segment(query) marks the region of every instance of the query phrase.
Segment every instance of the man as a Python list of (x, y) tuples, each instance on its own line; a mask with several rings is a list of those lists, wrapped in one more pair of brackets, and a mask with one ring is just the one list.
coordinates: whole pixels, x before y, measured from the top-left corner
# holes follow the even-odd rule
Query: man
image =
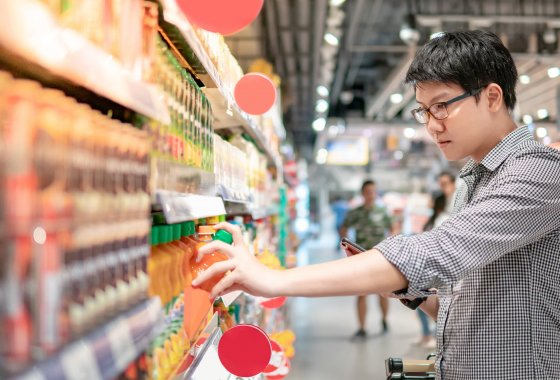
[(382, 293), (408, 288), (408, 295), (415, 297), (425, 295), (425, 289), (437, 288), (439, 297), (430, 297), (420, 307), (432, 317), (438, 316), (436, 371), (438, 380), (560, 379), (560, 213), (560, 152), (535, 141), (526, 127), (517, 128), (510, 114), (516, 103), (515, 89), (517, 74), (512, 57), (496, 35), (484, 31), (450, 32), (431, 40), (417, 52), (405, 79), (414, 86), (419, 107), (413, 111), (414, 118), (424, 125), (447, 159), (456, 160), (471, 157), (459, 175), (466, 184), (457, 191), (453, 213), (442, 225), (424, 233), (408, 237), (398, 235), (384, 241), (371, 250), (345, 259), (283, 271), (273, 271), (264, 267), (243, 248), (241, 234), (226, 223), (216, 227), (234, 231), (235, 247), (213, 242), (200, 249), (203, 255), (218, 249), (228, 255), (231, 259), (213, 266), (197, 280), (197, 284), (217, 273), (232, 271), (213, 290), (213, 296), (236, 288), (264, 296), (283, 295), (313, 296)]
[[(353, 210), (349, 211), (342, 225), (339, 230), (340, 237), (346, 237), (349, 228), (354, 228), (356, 232), (356, 243), (365, 248), (371, 248), (383, 240), (387, 235), (391, 227), (391, 221), (384, 207), (376, 205), (377, 194), (375, 181), (367, 180), (362, 184), (361, 193), (363, 200), (363, 204)], [(354, 338), (365, 338), (367, 334), (365, 328), (367, 312), (367, 302), (365, 294), (357, 297), (357, 307), (359, 330), (354, 334)], [(386, 319), (389, 307), (387, 298), (379, 296), (379, 304), (382, 314), (381, 328), (384, 333), (388, 330)]]

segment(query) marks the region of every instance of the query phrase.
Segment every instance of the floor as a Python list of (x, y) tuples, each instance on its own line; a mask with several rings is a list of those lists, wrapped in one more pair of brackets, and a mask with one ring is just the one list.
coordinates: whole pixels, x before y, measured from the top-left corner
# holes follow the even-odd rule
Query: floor
[[(384, 362), (386, 358), (392, 357), (416, 359), (424, 359), (431, 352), (413, 344), (420, 338), (420, 324), (416, 313), (404, 307), (396, 300), (391, 300), (388, 320), (389, 332), (381, 335), (380, 313), (376, 296), (368, 296), (368, 320), (367, 325), (368, 335), (367, 339), (353, 342), (350, 338), (357, 328), (355, 305), (355, 297), (319, 298), (295, 298), (291, 300), (290, 309), (291, 324), (296, 334), (296, 355), (292, 361), (292, 369), (287, 379), (294, 380), (329, 380), (333, 379), (372, 380), (386, 379)], [(341, 258), (343, 253), (335, 252), (336, 240), (334, 232), (315, 240), (308, 241), (301, 246), (298, 255), (299, 266)]]

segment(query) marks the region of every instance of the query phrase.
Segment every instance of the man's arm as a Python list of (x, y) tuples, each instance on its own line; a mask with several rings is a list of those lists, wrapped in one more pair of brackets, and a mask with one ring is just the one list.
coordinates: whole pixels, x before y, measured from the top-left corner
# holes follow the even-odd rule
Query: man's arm
[(213, 265), (193, 281), (193, 286), (197, 286), (201, 283), (219, 274), (230, 272), (213, 288), (211, 296), (215, 297), (236, 290), (242, 290), (254, 295), (269, 297), (278, 296), (325, 296), (348, 295), (376, 293), (389, 293), (407, 287), (407, 282), (404, 276), (388, 261), (377, 250), (373, 249), (351, 257), (319, 264), (295, 268), (283, 271), (272, 270), (261, 264), (243, 245), (243, 240), (239, 229), (227, 223), (216, 224), (216, 229), (224, 229), (232, 233), (234, 240), (233, 246), (217, 241), (212, 242), (200, 248), (198, 259), (204, 254), (219, 251), (227, 255), (230, 259)]
[(439, 309), (439, 298), (436, 296), (431, 296), (433, 297), (428, 297), (427, 300), (420, 305), (419, 308), (432, 318), (432, 319), (437, 321), (437, 317)]

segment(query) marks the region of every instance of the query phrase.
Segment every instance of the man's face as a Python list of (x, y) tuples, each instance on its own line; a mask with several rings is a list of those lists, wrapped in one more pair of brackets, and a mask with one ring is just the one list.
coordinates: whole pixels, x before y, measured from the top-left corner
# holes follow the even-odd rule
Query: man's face
[[(448, 117), (440, 121), (430, 115), (428, 123), (425, 125), (431, 137), (448, 160), (460, 160), (469, 156), (476, 160), (482, 159), (487, 152), (487, 144), (489, 140), (488, 116), (484, 111), (482, 95), (478, 105), (474, 96), (470, 96), (447, 106)], [(429, 82), (417, 85), (416, 92), (416, 99), (420, 106), (427, 108), (436, 103), (445, 102), (464, 93), (464, 89), (458, 85)]]
[(364, 204), (368, 205), (372, 205), (375, 201), (377, 194), (375, 185), (371, 184), (370, 185), (366, 185), (364, 189), (362, 191), (362, 195), (364, 199)]
[(454, 194), (455, 190), (455, 184), (452, 180), (448, 175), (443, 175), (438, 178), (438, 180), (439, 186), (441, 190), (448, 198), (452, 196)]

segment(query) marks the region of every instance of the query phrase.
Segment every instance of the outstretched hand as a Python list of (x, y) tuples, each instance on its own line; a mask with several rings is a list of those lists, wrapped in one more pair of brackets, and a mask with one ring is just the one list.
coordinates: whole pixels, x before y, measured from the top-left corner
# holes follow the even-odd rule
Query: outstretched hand
[(196, 287), (213, 277), (218, 275), (227, 274), (214, 286), (209, 297), (214, 298), (233, 291), (240, 290), (256, 296), (272, 297), (278, 295), (279, 290), (281, 283), (281, 271), (273, 270), (260, 263), (259, 260), (252, 255), (244, 244), (240, 228), (228, 223), (220, 223), (215, 226), (216, 231), (222, 229), (227, 231), (232, 234), (233, 240), (233, 246), (220, 241), (214, 241), (199, 248), (198, 253), (197, 262), (205, 255), (217, 251), (227, 256), (228, 260), (222, 261), (214, 264), (209, 268), (198, 276), (191, 284)]

